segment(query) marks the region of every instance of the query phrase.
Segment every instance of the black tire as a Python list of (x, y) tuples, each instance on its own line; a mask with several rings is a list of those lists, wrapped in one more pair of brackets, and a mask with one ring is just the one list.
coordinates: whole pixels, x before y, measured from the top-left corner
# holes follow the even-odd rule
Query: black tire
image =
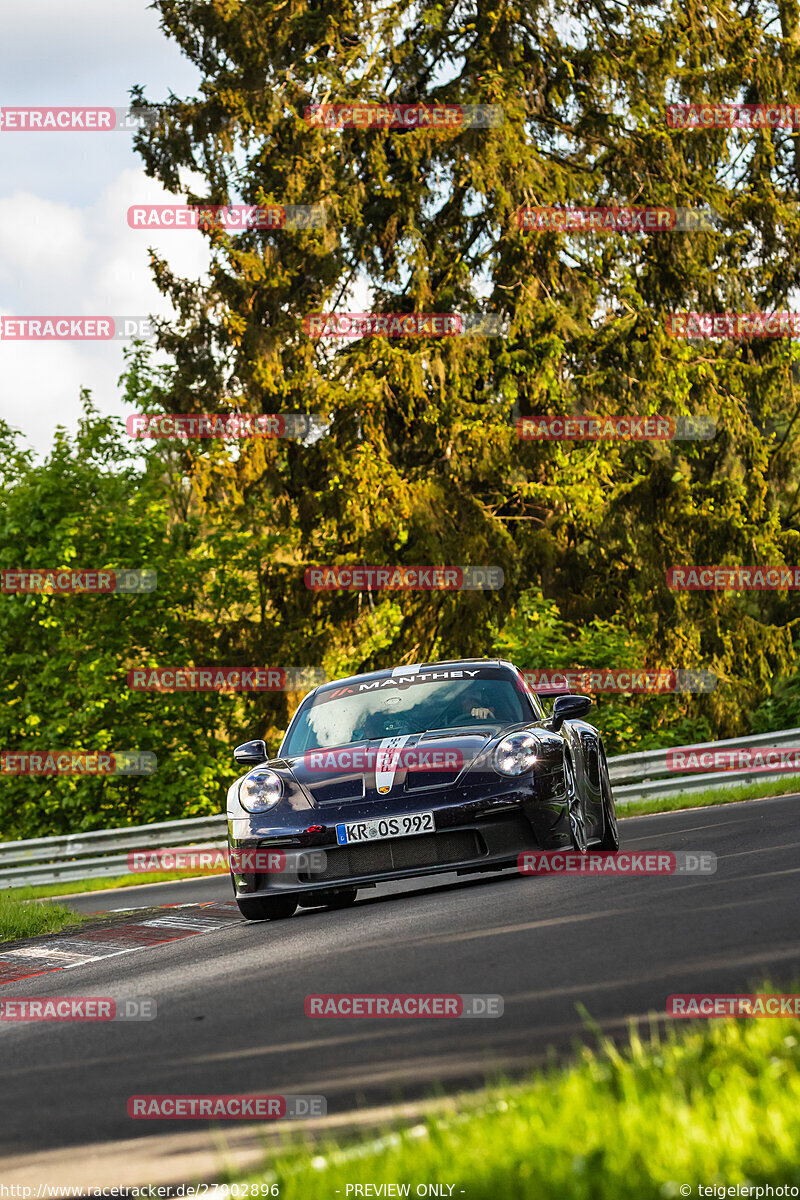
[(587, 853), (588, 845), (585, 812), (575, 782), (574, 771), (568, 754), (565, 758), (564, 768), (568, 805), (567, 814), (571, 841), (573, 851), (582, 854)]
[(616, 812), (605, 753), (601, 746), (599, 752), (600, 782), (603, 800), (603, 836), (597, 848), (598, 850), (615, 852), (619, 849), (620, 843)]
[(252, 921), (275, 920), (285, 919), (293, 915), (297, 907), (296, 897), (290, 896), (276, 896), (274, 897), (247, 897), (237, 898), (237, 904), (240, 911), (245, 918)]

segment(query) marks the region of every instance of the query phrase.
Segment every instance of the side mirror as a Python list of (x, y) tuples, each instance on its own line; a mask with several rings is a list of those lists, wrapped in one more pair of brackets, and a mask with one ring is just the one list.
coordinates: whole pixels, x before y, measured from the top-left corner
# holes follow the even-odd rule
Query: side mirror
[(584, 716), (591, 708), (592, 701), (588, 696), (562, 695), (555, 698), (550, 725), (553, 731), (558, 731), (566, 720), (577, 719)]
[(259, 739), (247, 742), (236, 747), (234, 751), (234, 758), (235, 762), (242, 765), (253, 766), (258, 765), (269, 760), (269, 756), (265, 742)]

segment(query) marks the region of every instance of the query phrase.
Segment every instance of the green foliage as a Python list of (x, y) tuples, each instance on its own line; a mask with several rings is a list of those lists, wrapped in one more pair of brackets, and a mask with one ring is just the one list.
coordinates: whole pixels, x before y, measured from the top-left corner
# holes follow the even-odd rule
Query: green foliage
[(751, 728), (754, 733), (763, 733), (778, 729), (788, 729), (800, 727), (800, 675), (792, 674), (776, 679), (771, 695), (760, 703), (752, 715)]
[[(562, 619), (557, 602), (542, 597), (540, 589), (529, 589), (520, 595), (501, 629), (494, 633), (494, 651), (522, 668), (553, 671), (563, 668), (619, 669), (670, 668), (671, 664), (651, 660), (645, 640), (615, 621), (594, 617), (586, 623), (577, 624)], [(602, 731), (607, 753), (612, 755), (714, 739), (712, 725), (695, 697), (685, 693), (670, 693), (660, 696), (603, 693), (594, 697), (595, 707), (590, 718)]]
[(137, 692), (128, 688), (127, 671), (142, 666), (217, 665), (219, 628), (208, 600), (208, 575), (214, 571), (213, 548), (197, 541), (198, 520), (185, 510), (179, 520), (168, 465), (158, 458), (136, 459), (113, 419), (99, 417), (86, 398), (85, 415), (73, 443), (61, 432), (48, 459), (32, 465), (5, 430), (11, 468), (2, 476), (0, 498), (0, 563), (1, 567), (149, 568), (157, 573), (157, 591), (138, 594), (4, 595), (0, 600), (0, 680), (5, 702), (0, 708), (0, 746), (13, 750), (144, 750), (156, 752), (160, 769), (150, 777), (26, 776), (3, 775), (0, 779), (0, 828), (6, 840), (219, 812), (223, 784), (233, 778), (229, 743), (249, 721), (245, 700), (234, 696)]
[[(328, 420), (327, 434), (310, 445), (252, 443), (230, 456), (204, 445), (186, 449), (187, 471), (207, 505), (273, 542), (272, 566), (261, 578), (274, 624), (317, 662), (348, 663), (350, 670), (447, 655), (482, 654), (524, 591), (539, 585), (567, 622), (594, 630), (582, 651), (610, 653), (612, 630), (623, 630), (648, 661), (715, 671), (725, 683), (709, 696), (654, 716), (655, 733), (711, 728), (723, 735), (740, 733), (777, 672), (791, 668), (794, 596), (672, 592), (665, 581), (668, 566), (683, 563), (797, 562), (798, 557), (796, 347), (779, 339), (693, 344), (666, 336), (668, 312), (787, 308), (800, 280), (797, 140), (769, 131), (749, 135), (667, 128), (666, 104), (702, 99), (775, 99), (800, 75), (800, 33), (795, 9), (780, 9), (780, 33), (769, 5), (656, 6), (637, 0), (623, 10), (596, 0), (547, 9), (522, 3), (488, 10), (470, 0), (447, 12), (425, 0), (405, 8), (321, 1), (310, 11), (248, 0), (227, 5), (156, 0), (164, 28), (203, 74), (201, 92), (167, 106), (169, 119), (138, 137), (147, 172), (177, 191), (189, 171), (201, 182), (190, 203), (315, 203), (326, 207), (324, 230), (208, 230), (215, 267), (207, 290), (154, 259), (156, 281), (178, 310), (160, 338), (176, 369), (153, 403), (170, 410), (318, 411)], [(309, 596), (299, 583), (304, 565), (334, 562), (494, 563), (506, 571), (502, 594), (403, 594), (385, 608), (347, 592)], [(719, 223), (707, 232), (585, 236), (522, 232), (515, 217), (520, 205), (565, 204), (712, 205)], [(354, 287), (377, 311), (495, 313), (508, 318), (508, 336), (315, 341), (304, 332), (305, 315), (350, 307)], [(709, 442), (520, 443), (513, 418), (546, 412), (712, 415), (720, 431)], [(303, 119), (309, 104), (359, 99), (499, 105), (502, 126), (454, 130), (325, 129)], [(654, 731), (645, 717), (615, 730), (621, 745)]]
[[(721, 682), (708, 696), (600, 698), (595, 714), (612, 751), (743, 734), (752, 722), (795, 720), (790, 684), (771, 701), (775, 679), (796, 669), (797, 593), (675, 592), (666, 585), (672, 564), (800, 564), (798, 345), (776, 338), (689, 342), (666, 335), (670, 312), (785, 311), (800, 288), (800, 140), (786, 131), (679, 130), (665, 124), (666, 105), (700, 100), (774, 103), (800, 86), (800, 17), (796, 4), (607, 5), (604, 0), (567, 0), (566, 5), (389, 5), (333, 0), (287, 7), (262, 0), (155, 0), (164, 31), (201, 72), (199, 93), (164, 103), (167, 118), (136, 135), (147, 174), (189, 202), (324, 205), (324, 229), (206, 229), (213, 261), (208, 283), (182, 278), (153, 253), (153, 277), (177, 315), (160, 327), (166, 367), (136, 349), (125, 372), (126, 399), (141, 412), (321, 413), (326, 429), (317, 438), (155, 444), (134, 454), (112, 427), (89, 414), (74, 445), (61, 433), (47, 463), (36, 467), (7, 431), (2, 436), (0, 554), (7, 565), (147, 565), (160, 574), (156, 596), (0, 597), (0, 642), (8, 706), (0, 720), (5, 745), (156, 749), (162, 766), (153, 780), (1, 781), (0, 814), (4, 837), (217, 811), (230, 770), (230, 741), (261, 733), (273, 744), (297, 696), (135, 695), (123, 683), (132, 666), (323, 666), (331, 676), (424, 659), (487, 654), (494, 643), (525, 665), (650, 666), (712, 671)], [(503, 591), (370, 594), (307, 591), (302, 580), (306, 566), (344, 563), (497, 565), (506, 573)], [(521, 205), (711, 206), (718, 221), (707, 231), (617, 235), (522, 232), (516, 217)], [(711, 415), (718, 431), (710, 441), (521, 442), (514, 419), (544, 413)], [(316, 341), (304, 331), (305, 316), (365, 305), (380, 312), (502, 314), (506, 335)], [(350, 100), (498, 105), (503, 124), (447, 130), (325, 129), (303, 119), (309, 104)], [(136, 87), (133, 103), (154, 104)]]
[(613, 622), (594, 617), (588, 623), (577, 625), (563, 619), (555, 600), (542, 598), (541, 589), (530, 589), (522, 593), (502, 628), (495, 636), (495, 650), (521, 667), (547, 669), (588, 666), (597, 667), (643, 667), (646, 648), (643, 641)]

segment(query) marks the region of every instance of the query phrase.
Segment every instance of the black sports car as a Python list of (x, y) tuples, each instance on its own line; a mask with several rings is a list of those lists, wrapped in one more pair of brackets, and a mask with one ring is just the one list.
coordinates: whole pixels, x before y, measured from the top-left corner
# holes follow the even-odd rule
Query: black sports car
[(387, 669), (328, 683), (307, 695), (293, 717), (276, 758), (270, 760), (265, 743), (258, 739), (235, 748), (235, 761), (252, 768), (228, 790), (228, 818), (231, 872), (236, 900), (244, 917), (256, 920), (289, 917), (298, 906), (347, 907), (360, 889), (387, 880), (446, 872), (467, 873), (515, 868), (519, 853), (538, 849), (619, 849), (616, 814), (602, 739), (597, 729), (582, 720), (592, 702), (586, 696), (558, 695), (549, 713), (512, 663), (496, 660), (460, 660)]

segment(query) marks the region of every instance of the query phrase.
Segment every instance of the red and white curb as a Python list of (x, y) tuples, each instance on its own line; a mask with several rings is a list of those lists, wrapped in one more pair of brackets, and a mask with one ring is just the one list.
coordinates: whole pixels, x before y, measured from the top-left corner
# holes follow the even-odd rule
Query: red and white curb
[(243, 920), (234, 901), (218, 903), (163, 906), (164, 915), (74, 934), (68, 938), (46, 937), (37, 942), (13, 950), (0, 951), (0, 985), (54, 971), (73, 968), (84, 964), (216, 930)]

